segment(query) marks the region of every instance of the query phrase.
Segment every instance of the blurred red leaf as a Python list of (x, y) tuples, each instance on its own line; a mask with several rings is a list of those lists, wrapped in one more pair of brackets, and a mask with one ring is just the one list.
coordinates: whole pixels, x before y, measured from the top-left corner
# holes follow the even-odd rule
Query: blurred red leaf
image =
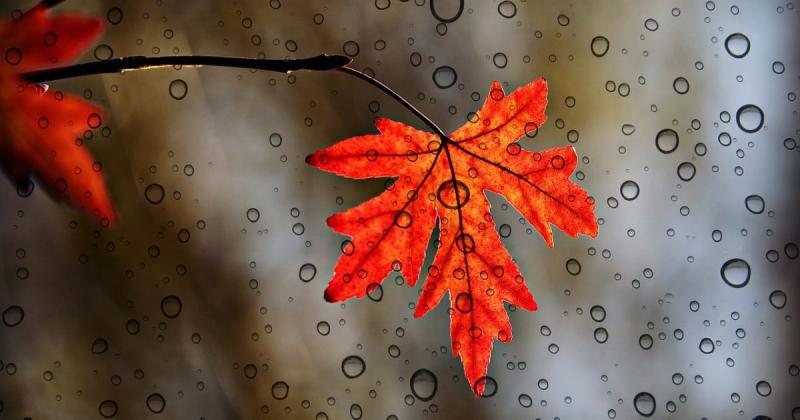
[(53, 16), (41, 5), (25, 13), (0, 23), (0, 99), (0, 161), (5, 172), (18, 183), (32, 173), (44, 183), (53, 196), (66, 200), (99, 220), (105, 225), (114, 223), (116, 217), (105, 184), (100, 163), (95, 161), (84, 142), (91, 130), (99, 127), (102, 122), (102, 109), (78, 97), (57, 91), (47, 90), (46, 86), (28, 84), (19, 77), (21, 73), (46, 67), (62, 66), (70, 63), (80, 56), (102, 33), (103, 27), (101, 20), (90, 16), (68, 15)]
[(451, 336), (453, 353), (461, 357), (466, 376), (476, 395), (483, 395), (494, 339), (507, 342), (512, 339), (511, 325), (503, 305), (504, 301), (528, 310), (536, 310), (537, 306), (517, 266), (499, 238), (484, 190), (501, 194), (540, 232), (549, 246), (553, 247), (552, 223), (574, 238), (578, 233), (595, 237), (599, 229), (594, 214), (594, 200), (568, 178), (576, 168), (577, 157), (573, 147), (555, 148), (539, 152), (524, 151), (516, 141), (525, 134), (532, 136), (545, 120), (547, 85), (543, 79), (538, 79), (506, 96), (498, 82), (494, 83), (482, 108), (468, 123), (446, 137), (426, 132), (386, 119), (376, 119), (379, 134), (349, 138), (309, 156), (306, 162), (321, 169), (351, 178), (396, 177), (395, 182), (380, 195), (328, 219), (328, 224), (333, 230), (353, 238), (344, 243), (331, 280), (325, 292), (325, 299), (332, 302), (364, 296), (382, 282), (390, 271), (399, 271), (412, 287), (418, 280), (431, 234), (438, 220), (440, 234), (435, 243), (437, 250), (414, 312), (415, 317), (420, 317), (436, 306), (447, 291), (450, 297)]

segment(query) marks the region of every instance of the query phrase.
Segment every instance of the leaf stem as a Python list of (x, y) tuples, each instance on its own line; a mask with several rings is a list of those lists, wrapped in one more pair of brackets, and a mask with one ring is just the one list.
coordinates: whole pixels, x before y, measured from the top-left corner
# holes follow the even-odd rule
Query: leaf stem
[(350, 63), (351, 59), (345, 56), (324, 54), (312, 57), (296, 59), (264, 59), (233, 57), (207, 56), (175, 56), (153, 57), (138, 56), (124, 57), (102, 61), (81, 64), (22, 73), (21, 77), (29, 83), (41, 83), (75, 77), (98, 74), (117, 73), (136, 70), (175, 66), (215, 66), (254, 69), (286, 73), (299, 70), (320, 71), (332, 70)]
[(378, 88), (393, 98), (414, 114), (427, 125), (445, 142), (450, 141), (439, 126), (435, 124), (432, 120), (420, 111), (399, 94), (382, 82), (360, 71), (350, 67), (344, 66), (336, 68), (336, 70), (354, 76), (367, 82)]

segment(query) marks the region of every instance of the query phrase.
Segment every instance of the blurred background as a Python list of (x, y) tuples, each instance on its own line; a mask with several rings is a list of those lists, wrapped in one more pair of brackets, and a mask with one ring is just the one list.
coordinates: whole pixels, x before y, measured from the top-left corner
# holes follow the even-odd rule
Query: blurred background
[[(795, 2), (743, 0), (603, 1), (447, 0), (287, 1), (68, 0), (54, 10), (100, 15), (109, 23), (104, 37), (81, 60), (85, 62), (132, 55), (199, 54), (281, 58), (343, 52), (353, 57), (352, 66), (375, 74), (450, 132), (481, 105), (494, 79), (510, 91), (542, 75), (549, 83), (548, 122), (521, 145), (530, 151), (573, 144), (581, 159), (574, 179), (597, 200), (598, 239), (572, 239), (558, 232), (552, 250), (502, 197), (491, 196), (496, 222), (539, 304), (538, 312), (511, 311), (514, 342), (495, 345), (489, 375), (497, 382), (490, 396), (475, 399), (451, 350), (446, 302), (420, 320), (409, 309), (420, 291), (391, 276), (384, 282), (382, 296), (332, 305), (321, 298), (344, 239), (327, 228), (325, 218), (382, 192), (385, 180), (349, 180), (306, 166), (304, 156), (347, 137), (374, 132), (373, 118), (381, 115), (424, 129), (414, 116), (365, 82), (337, 72), (284, 74), (220, 68), (164, 69), (71, 79), (52, 84), (102, 105), (109, 114), (89, 145), (103, 165), (120, 220), (119, 227), (105, 230), (75, 210), (51, 200), (39, 186), (26, 198), (9, 182), (0, 182), (0, 419), (172, 418), (189, 419), (403, 419), (434, 418), (585, 419), (672, 418), (677, 419), (800, 418), (798, 332), (798, 192), (800, 126), (796, 97), (800, 74), (800, 10)], [(2, 17), (32, 7), (33, 0), (0, 3)], [(453, 68), (454, 83), (433, 76), (442, 65)]]

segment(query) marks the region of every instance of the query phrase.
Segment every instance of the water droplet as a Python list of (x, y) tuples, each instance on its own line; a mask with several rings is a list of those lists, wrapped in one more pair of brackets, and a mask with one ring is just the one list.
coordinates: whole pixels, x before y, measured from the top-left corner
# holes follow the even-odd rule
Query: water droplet
[(343, 359), (341, 366), (341, 370), (346, 377), (351, 379), (356, 378), (362, 375), (366, 368), (364, 360), (360, 357), (356, 355), (351, 355)]
[(631, 201), (637, 198), (640, 192), (639, 187), (637, 183), (631, 180), (627, 180), (621, 184), (620, 189), (620, 193), (622, 197), (626, 200)]
[(330, 326), (328, 322), (324, 321), (320, 321), (319, 323), (318, 321), (316, 328), (318, 333), (323, 336), (327, 336), (330, 332)]
[(432, 75), (433, 81), (436, 86), (441, 89), (446, 89), (451, 87), (456, 83), (458, 78), (457, 73), (453, 67), (447, 66), (438, 66), (434, 71)]
[(692, 180), (696, 173), (696, 167), (690, 162), (683, 162), (678, 166), (677, 170), (677, 174), (679, 178), (683, 181), (687, 182)]
[(438, 381), (436, 376), (429, 369), (417, 369), (412, 375), (410, 382), (411, 393), (418, 399), (426, 402), (433, 399), (438, 389)]
[(610, 47), (610, 42), (606, 37), (602, 36), (595, 36), (591, 41), (590, 47), (592, 54), (596, 57), (603, 57), (608, 51)]
[(771, 395), (772, 389), (770, 383), (764, 380), (760, 380), (756, 385), (756, 391), (759, 395), (763, 397), (767, 397)]
[(605, 320), (606, 316), (606, 312), (603, 306), (597, 305), (595, 305), (590, 308), (590, 315), (592, 319), (596, 322), (602, 322)]
[(274, 399), (279, 400), (283, 400), (287, 398), (289, 393), (289, 386), (286, 382), (282, 381), (277, 381), (272, 385), (271, 390), (272, 395)]
[(156, 183), (152, 183), (147, 186), (144, 191), (145, 197), (148, 202), (152, 204), (160, 204), (163, 200), (165, 195), (165, 191), (162, 185)]
[(188, 84), (184, 80), (180, 79), (176, 79), (169, 83), (169, 93), (172, 98), (176, 100), (182, 100), (187, 96), (188, 92)]
[(566, 262), (565, 266), (568, 273), (574, 276), (580, 274), (581, 270), (581, 265), (579, 261), (573, 258), (569, 258)]
[(157, 393), (151, 393), (146, 399), (146, 405), (149, 410), (153, 413), (157, 414), (163, 412), (166, 406), (166, 402), (164, 398), (161, 394)]
[(690, 87), (689, 83), (687, 79), (683, 77), (677, 77), (673, 82), (673, 88), (677, 94), (685, 94), (689, 91)]
[(259, 220), (260, 216), (260, 212), (258, 209), (254, 208), (249, 208), (246, 212), (246, 217), (251, 223), (255, 223)]
[(761, 214), (765, 209), (765, 203), (762, 197), (756, 194), (746, 196), (745, 201), (745, 206), (751, 213), (756, 214)]
[(120, 23), (123, 19), (124, 15), (122, 10), (118, 7), (113, 7), (108, 10), (106, 15), (108, 22), (112, 24), (112, 25), (116, 25)]
[(299, 277), (301, 281), (305, 282), (309, 282), (313, 280), (316, 274), (317, 270), (315, 265), (311, 263), (304, 263), (299, 270)]
[(678, 148), (679, 142), (679, 138), (678, 134), (673, 130), (668, 128), (662, 130), (658, 132), (655, 138), (655, 143), (658, 150), (664, 154), (668, 154), (674, 152)]
[(182, 309), (182, 303), (179, 297), (175, 295), (168, 295), (162, 299), (161, 304), (161, 310), (163, 315), (168, 318), (175, 318), (179, 316)]
[(641, 392), (636, 394), (633, 400), (634, 407), (636, 412), (640, 415), (646, 417), (651, 417), (655, 413), (656, 407), (656, 401), (653, 395), (647, 392)]
[(706, 337), (701, 340), (699, 344), (699, 348), (701, 352), (705, 354), (709, 354), (713, 352), (715, 348), (713, 341), (709, 338)]
[(727, 51), (732, 57), (737, 58), (742, 58), (747, 55), (750, 49), (750, 42), (748, 38), (744, 34), (740, 33), (733, 33), (726, 38), (725, 43), (725, 47)]
[(787, 295), (781, 290), (774, 290), (769, 296), (769, 300), (771, 305), (776, 309), (782, 309), (786, 306), (787, 300)]
[(518, 397), (518, 401), (521, 406), (525, 408), (529, 408), (532, 406), (533, 402), (532, 398), (527, 394), (520, 394)]
[(112, 400), (105, 400), (100, 403), (98, 410), (100, 415), (105, 418), (111, 418), (115, 417), (118, 411), (118, 407), (116, 402)]
[(645, 350), (647, 350), (651, 349), (654, 343), (653, 337), (649, 334), (642, 334), (639, 338), (638, 342), (639, 342), (640, 347)]
[(609, 336), (608, 331), (605, 329), (607, 328), (599, 327), (595, 329), (593, 334), (596, 341), (597, 342), (601, 344), (607, 342)]
[(649, 18), (647, 19), (646, 19), (644, 23), (644, 27), (649, 31), (655, 31), (659, 28), (659, 24), (658, 23), (655, 19)]
[(758, 131), (763, 127), (764, 121), (764, 114), (760, 107), (752, 104), (748, 104), (739, 108), (736, 114), (736, 120), (738, 125), (741, 130), (747, 133), (753, 133)]
[(749, 264), (744, 259), (734, 258), (725, 262), (721, 268), (721, 276), (724, 282), (730, 286), (736, 288), (740, 288), (746, 286), (750, 280), (751, 272)]
[(503, 17), (508, 19), (512, 18), (516, 15), (517, 11), (516, 5), (512, 1), (506, 0), (498, 4), (498, 13)]
[(4, 325), (8, 327), (14, 327), (20, 324), (23, 320), (25, 315), (24, 311), (22, 307), (17, 305), (12, 305), (3, 311), (2, 316), (2, 320)]
[(501, 68), (501, 69), (506, 67), (508, 63), (508, 59), (506, 55), (502, 52), (498, 52), (493, 55), (493, 63), (497, 68)]

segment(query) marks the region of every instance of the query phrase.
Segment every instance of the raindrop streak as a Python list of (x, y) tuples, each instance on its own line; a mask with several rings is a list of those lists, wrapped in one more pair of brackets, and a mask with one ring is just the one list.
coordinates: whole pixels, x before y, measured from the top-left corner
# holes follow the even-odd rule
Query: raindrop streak
[(746, 286), (750, 280), (751, 272), (750, 266), (744, 259), (734, 258), (725, 262), (721, 268), (721, 276), (724, 282), (730, 286), (736, 288), (740, 288)]
[(750, 42), (748, 38), (743, 34), (739, 33), (735, 33), (728, 36), (725, 41), (725, 47), (727, 51), (732, 57), (737, 58), (741, 58), (745, 57), (748, 53), (750, 49)]
[(748, 104), (739, 108), (736, 114), (736, 120), (738, 125), (741, 130), (747, 133), (753, 133), (758, 131), (764, 126), (764, 114), (760, 107), (753, 104)]
[(656, 401), (653, 395), (647, 392), (641, 392), (636, 394), (633, 400), (634, 407), (636, 412), (640, 415), (646, 417), (651, 417), (655, 413), (656, 407)]
[(183, 79), (177, 79), (170, 82), (169, 87), (169, 93), (172, 98), (176, 100), (182, 100), (187, 96), (188, 92), (188, 85)]
[(356, 378), (362, 375), (366, 368), (364, 360), (360, 357), (356, 355), (351, 355), (343, 359), (341, 366), (342, 371), (345, 376), (350, 379)]
[(436, 376), (429, 369), (419, 369), (413, 373), (410, 382), (411, 391), (416, 398), (426, 402), (433, 399), (438, 389), (438, 381)]
[(441, 89), (446, 89), (452, 87), (456, 83), (457, 79), (457, 74), (454, 68), (447, 66), (440, 66), (435, 69), (432, 75), (433, 82), (436, 86)]
[(591, 41), (590, 47), (592, 54), (596, 57), (603, 57), (608, 51), (610, 47), (610, 42), (606, 37), (602, 36), (595, 36)]

